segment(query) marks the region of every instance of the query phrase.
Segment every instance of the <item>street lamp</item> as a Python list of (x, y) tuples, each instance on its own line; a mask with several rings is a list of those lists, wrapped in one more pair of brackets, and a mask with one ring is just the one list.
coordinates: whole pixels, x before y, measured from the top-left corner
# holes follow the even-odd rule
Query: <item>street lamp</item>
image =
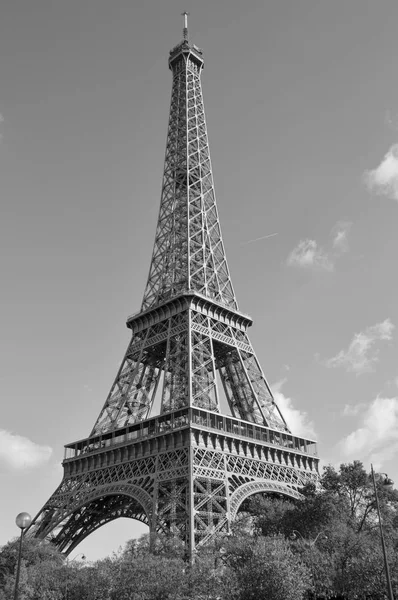
[(18, 591), (20, 571), (20, 566), (22, 550), (22, 546), (24, 530), (30, 526), (31, 522), (31, 517), (27, 512), (23, 512), (18, 514), (15, 521), (17, 525), (21, 530), (19, 546), (18, 558), (17, 563), (17, 569), (15, 582), (14, 595), (14, 600), (18, 600)]
[[(389, 568), (382, 524), (379, 502), (377, 491), (375, 474), (373, 469), (373, 465), (371, 463), (371, 472), (375, 496), (379, 524), (381, 543), (382, 547), (387, 587), (388, 596), (389, 600), (394, 600)], [(384, 476), (384, 477), (381, 483), (385, 489), (392, 489), (393, 485), (393, 481), (384, 474), (378, 474)]]
[(304, 543), (307, 544), (310, 551), (311, 571), (315, 598), (317, 593), (314, 565), (313, 556), (313, 549), (316, 543), (322, 534), (322, 539), (327, 539), (327, 537), (323, 531), (319, 532), (315, 538), (310, 540), (305, 538), (298, 530), (293, 530), (290, 537), (293, 541), (297, 538), (297, 534), (301, 538)]

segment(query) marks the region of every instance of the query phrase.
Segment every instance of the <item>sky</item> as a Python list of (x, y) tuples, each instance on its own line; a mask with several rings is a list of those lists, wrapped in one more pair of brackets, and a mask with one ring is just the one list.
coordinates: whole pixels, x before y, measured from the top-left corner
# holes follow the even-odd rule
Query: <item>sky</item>
[[(0, 333), (0, 545), (18, 534), (14, 516), (24, 510), (35, 516), (62, 480), (63, 445), (88, 436), (108, 393), (130, 338), (125, 318), (139, 309), (148, 273), (159, 203), (171, 87), (167, 52), (182, 39), (182, 10), (189, 11), (190, 39), (204, 50), (203, 90), (218, 207), (229, 266), (240, 309), (255, 320), (248, 335), (292, 432), (317, 438), (321, 465), (362, 460), (368, 470), (371, 463), (398, 483), (398, 283), (396, 261), (398, 252), (398, 81), (396, 76), (398, 4), (394, 1), (342, 0), (244, 0), (159, 1), (103, 0), (3, 0), (0, 24)], [(144, 525), (122, 518), (98, 530), (75, 550), (91, 561), (117, 550), (125, 541), (146, 531)]]

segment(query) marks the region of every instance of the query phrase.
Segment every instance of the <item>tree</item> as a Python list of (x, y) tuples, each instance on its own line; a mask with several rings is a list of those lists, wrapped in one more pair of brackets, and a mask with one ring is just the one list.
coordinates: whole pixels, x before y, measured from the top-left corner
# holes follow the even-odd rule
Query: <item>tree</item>
[[(46, 591), (50, 586), (49, 581), (53, 579), (53, 583), (56, 587), (58, 584), (54, 575), (64, 563), (65, 557), (51, 544), (45, 541), (40, 541), (33, 538), (25, 537), (22, 548), (20, 583), (19, 587), (20, 591), (19, 596), (21, 600), (39, 598), (55, 599), (56, 596), (46, 596)], [(19, 549), (19, 538), (12, 540), (0, 549), (0, 590), (4, 591), (6, 595), (11, 596), (15, 580), (15, 572)]]
[(137, 539), (133, 539), (127, 542), (123, 550), (122, 554), (127, 557), (145, 556), (149, 554), (158, 555), (163, 555), (168, 557), (183, 558), (186, 552), (184, 542), (178, 537), (170, 533), (166, 533), (161, 535), (157, 533), (151, 534), (143, 534)]
[[(49, 543), (28, 538), (24, 539), (20, 584), (20, 600), (216, 600), (298, 600), (320, 598), (338, 598), (346, 600), (384, 600), (386, 587), (374, 491), (369, 477), (359, 460), (339, 467), (326, 467), (321, 478), (322, 488), (309, 485), (302, 490), (302, 499), (292, 501), (277, 496), (269, 497), (262, 495), (248, 499), (228, 535), (219, 534), (212, 545), (198, 548), (193, 564), (187, 563), (183, 542), (173, 535), (147, 535), (129, 542), (122, 551), (104, 560), (88, 564), (70, 563)], [(398, 492), (387, 491), (378, 483), (378, 492), (393, 587), (398, 593)], [(13, 590), (19, 540), (13, 540), (0, 549), (0, 600), (10, 600)]]
[(116, 590), (116, 576), (118, 569), (120, 558), (107, 558), (87, 565), (81, 566), (71, 563), (68, 567), (68, 573), (69, 577), (67, 593), (64, 593), (63, 599), (68, 600), (110, 600), (113, 596)]
[[(371, 477), (364, 468), (362, 462), (357, 460), (352, 463), (341, 464), (338, 471), (330, 465), (324, 468), (324, 472), (321, 478), (321, 483), (325, 494), (336, 501), (353, 528), (358, 532), (367, 527), (374, 527), (376, 515), (376, 505), (373, 485)], [(380, 480), (377, 484), (377, 491), (380, 503), (380, 507), (384, 518), (390, 521), (397, 515), (398, 499), (397, 492), (385, 488)]]
[(301, 600), (310, 585), (310, 573), (303, 563), (293, 554), (288, 541), (281, 536), (267, 537), (256, 537), (251, 539), (247, 536), (242, 538), (232, 538), (228, 541), (226, 549), (227, 561), (235, 575), (237, 586), (237, 600)]
[(227, 562), (225, 543), (225, 538), (218, 538), (213, 544), (200, 548), (191, 567), (186, 571), (188, 587), (188, 596), (189, 600), (205, 600), (224, 599), (233, 600), (238, 598), (237, 591), (238, 587), (234, 571), (230, 567)]
[(186, 565), (182, 559), (170, 558), (148, 554), (147, 556), (139, 556), (129, 561), (121, 560), (118, 566), (119, 568), (115, 578), (113, 589), (111, 596), (112, 600), (176, 600), (183, 592), (186, 584), (185, 575), (185, 569)]
[(277, 496), (268, 496), (264, 494), (257, 494), (247, 499), (240, 510), (252, 515), (254, 522), (254, 527), (257, 533), (265, 536), (270, 535), (276, 535), (282, 533), (286, 533), (286, 527), (291, 527), (287, 524), (291, 512), (295, 512), (296, 506), (292, 500)]

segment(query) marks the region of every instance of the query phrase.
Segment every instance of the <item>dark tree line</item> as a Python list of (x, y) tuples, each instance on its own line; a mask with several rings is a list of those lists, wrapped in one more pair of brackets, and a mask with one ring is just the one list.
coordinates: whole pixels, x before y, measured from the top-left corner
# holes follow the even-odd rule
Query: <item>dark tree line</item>
[[(184, 560), (184, 548), (176, 538), (143, 536), (138, 540), (130, 540), (122, 551), (105, 559), (90, 563), (68, 561), (51, 544), (25, 539), (20, 580), (20, 600), (263, 600), (302, 600), (307, 599), (382, 600), (386, 599), (386, 587), (374, 492), (370, 478), (359, 461), (349, 464), (343, 464), (337, 472), (332, 466), (325, 468), (321, 479), (322, 491), (310, 485), (303, 490), (303, 500), (293, 502), (281, 496), (253, 496), (244, 503), (230, 535), (217, 537), (212, 546), (200, 548), (192, 566)], [(379, 486), (378, 492), (394, 591), (398, 599), (398, 493)], [(17, 541), (13, 540), (0, 549), (0, 600), (12, 599), (17, 555)]]

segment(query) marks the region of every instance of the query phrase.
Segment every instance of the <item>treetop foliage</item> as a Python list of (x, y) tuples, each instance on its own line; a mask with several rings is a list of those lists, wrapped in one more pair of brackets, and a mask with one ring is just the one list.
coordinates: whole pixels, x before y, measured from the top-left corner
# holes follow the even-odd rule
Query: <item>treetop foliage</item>
[[(130, 540), (120, 551), (105, 559), (94, 562), (70, 561), (49, 543), (26, 537), (24, 541), (20, 583), (20, 600), (272, 600), (340, 599), (349, 600), (383, 600), (387, 597), (383, 560), (373, 484), (360, 461), (355, 461), (336, 468), (327, 465), (321, 477), (321, 486), (308, 485), (302, 491), (302, 499), (296, 502), (279, 495), (255, 495), (246, 500), (230, 532), (221, 534), (211, 544), (199, 549), (192, 564), (187, 562), (183, 543), (172, 535), (145, 535), (137, 540)], [(378, 480), (377, 487), (394, 592), (398, 596), (398, 493), (383, 487), (383, 480)], [(14, 539), (0, 549), (0, 600), (12, 599), (19, 540)]]

